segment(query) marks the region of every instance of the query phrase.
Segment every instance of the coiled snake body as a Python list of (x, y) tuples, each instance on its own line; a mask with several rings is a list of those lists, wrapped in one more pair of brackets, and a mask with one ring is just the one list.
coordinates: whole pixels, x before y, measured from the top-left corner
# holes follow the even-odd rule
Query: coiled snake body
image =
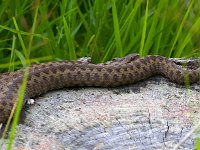
[[(85, 62), (73, 61), (52, 62), (48, 63), (44, 63), (37, 65), (31, 65), (29, 71), (26, 90), (25, 89), (24, 103), (27, 98), (36, 96), (46, 92), (50, 90), (57, 89), (65, 87), (80, 86), (91, 86), (108, 87), (112, 87), (121, 85), (134, 83), (138, 81), (146, 79), (153, 75), (158, 74), (165, 76), (173, 82), (180, 84), (184, 84), (186, 75), (188, 75), (190, 83), (194, 83), (199, 81), (200, 75), (200, 71), (199, 67), (195, 67), (191, 66), (185, 68), (173, 61), (161, 56), (148, 56), (141, 58), (137, 55), (131, 55), (114, 61), (106, 64), (97, 64), (97, 65)], [(22, 69), (15, 72), (8, 73), (4, 73), (0, 75), (0, 123), (5, 123), (7, 120), (15, 103), (16, 103), (20, 86), (21, 86), (24, 74)]]

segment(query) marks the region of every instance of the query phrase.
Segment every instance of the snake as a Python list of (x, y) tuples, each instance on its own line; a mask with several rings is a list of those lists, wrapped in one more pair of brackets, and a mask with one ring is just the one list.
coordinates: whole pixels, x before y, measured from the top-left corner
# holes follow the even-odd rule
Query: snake
[[(37, 64), (33, 64), (29, 66), (29, 70), (27, 78), (26, 87), (24, 91), (23, 107), (27, 99), (38, 96), (48, 91), (68, 87), (74, 87), (79, 86), (88, 87), (86, 86), (95, 87), (114, 87), (128, 84), (132, 84), (137, 82), (148, 78), (155, 75), (159, 75), (163, 76), (167, 78), (171, 81), (181, 85), (185, 84), (187, 78), (190, 84), (199, 82), (200, 78), (200, 69), (199, 60), (196, 60), (189, 64), (183, 65), (182, 63), (174, 61), (168, 58), (158, 55), (148, 55), (144, 57), (140, 57), (139, 54), (132, 54), (121, 58), (117, 58), (112, 60), (112, 61), (100, 64), (94, 64), (88, 61), (61, 61), (49, 62)], [(0, 73), (0, 123), (6, 123), (16, 103), (19, 96), (19, 90), (22, 84), (24, 76), (24, 68), (23, 68), (13, 72)]]

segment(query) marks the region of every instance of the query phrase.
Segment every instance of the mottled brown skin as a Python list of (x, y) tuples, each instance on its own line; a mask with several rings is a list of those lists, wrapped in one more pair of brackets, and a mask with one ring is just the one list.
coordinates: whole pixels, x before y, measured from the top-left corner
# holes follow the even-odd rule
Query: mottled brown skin
[[(130, 55), (120, 59), (113, 60), (112, 62), (97, 65), (85, 62), (72, 61), (52, 62), (35, 65), (30, 66), (26, 91), (25, 90), (24, 103), (30, 97), (34, 97), (44, 93), (50, 90), (59, 89), (65, 87), (82, 86), (105, 87), (113, 87), (128, 84), (132, 84), (158, 74), (166, 77), (173, 82), (180, 84), (184, 84), (186, 74), (190, 75), (189, 76), (190, 83), (194, 83), (199, 81), (200, 75), (200, 71), (199, 67), (190, 67), (184, 68), (179, 64), (175, 62), (164, 57), (158, 56), (148, 56), (141, 58), (137, 55)], [(4, 123), (6, 122), (17, 99), (18, 95), (18, 91), (23, 79), (23, 69), (10, 73), (4, 73), (0, 75), (0, 123)]]

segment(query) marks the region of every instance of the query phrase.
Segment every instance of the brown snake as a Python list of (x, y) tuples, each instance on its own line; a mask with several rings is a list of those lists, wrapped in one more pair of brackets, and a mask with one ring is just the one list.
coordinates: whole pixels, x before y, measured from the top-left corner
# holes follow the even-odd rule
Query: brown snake
[[(153, 75), (157, 74), (162, 75), (166, 77), (173, 82), (180, 84), (184, 84), (185, 80), (185, 76), (188, 75), (190, 83), (194, 83), (199, 81), (200, 77), (200, 69), (198, 64), (198, 60), (196, 60), (196, 66), (191, 65), (191, 66), (185, 68), (181, 65), (171, 60), (161, 56), (148, 56), (141, 58), (137, 55), (130, 55), (123, 58), (115, 60), (109, 63), (101, 64), (97, 64), (97, 65), (85, 62), (73, 61), (69, 61), (53, 62), (31, 65), (29, 71), (27, 82), (27, 87), (25, 91), (24, 102), (30, 97), (34, 97), (44, 93), (50, 90), (59, 89), (64, 87), (81, 86), (90, 86), (107, 87), (111, 87), (134, 83), (148, 78)], [(17, 71), (9, 73), (4, 73), (0, 74), (0, 123), (5, 123), (9, 116), (13, 107), (17, 100), (19, 90), (24, 74), (23, 68)]]

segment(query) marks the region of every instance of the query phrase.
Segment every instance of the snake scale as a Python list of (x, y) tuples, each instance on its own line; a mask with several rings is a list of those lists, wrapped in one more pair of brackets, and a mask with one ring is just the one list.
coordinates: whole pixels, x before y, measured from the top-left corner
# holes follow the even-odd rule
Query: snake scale
[[(200, 70), (198, 60), (195, 61), (196, 65), (191, 65), (185, 68), (181, 65), (171, 60), (161, 56), (150, 55), (145, 57), (141, 58), (137, 55), (131, 55), (127, 56), (123, 58), (114, 60), (109, 63), (99, 64), (93, 64), (88, 62), (72, 61), (50, 62), (48, 63), (34, 64), (30, 66), (29, 71), (26, 88), (24, 96), (24, 103), (28, 98), (37, 96), (46, 92), (50, 90), (59, 89), (64, 87), (83, 86), (106, 87), (113, 87), (128, 84), (135, 83), (141, 80), (146, 79), (154, 75), (161, 75), (167, 78), (173, 82), (180, 84), (184, 84), (186, 74), (188, 75), (190, 83), (194, 83), (199, 81), (200, 77)], [(19, 70), (14, 72), (0, 74), (0, 123), (5, 123), (8, 119), (11, 112), (17, 100), (18, 94), (19, 89), (22, 83), (24, 73), (23, 68)]]

